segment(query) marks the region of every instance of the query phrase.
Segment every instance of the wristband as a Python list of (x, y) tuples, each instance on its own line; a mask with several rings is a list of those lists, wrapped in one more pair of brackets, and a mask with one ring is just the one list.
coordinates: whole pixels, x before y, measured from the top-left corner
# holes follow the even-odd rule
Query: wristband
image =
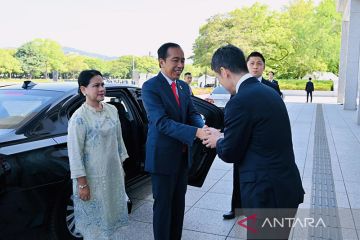
[(89, 186), (86, 184), (83, 185), (79, 185), (77, 186), (81, 189), (83, 189)]

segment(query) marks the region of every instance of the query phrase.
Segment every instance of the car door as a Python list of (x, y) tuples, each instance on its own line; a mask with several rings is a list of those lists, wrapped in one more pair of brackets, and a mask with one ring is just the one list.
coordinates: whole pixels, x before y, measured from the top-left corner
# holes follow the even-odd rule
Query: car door
[[(192, 186), (201, 187), (203, 184), (211, 166), (216, 156), (216, 149), (210, 149), (204, 146), (200, 140), (196, 139), (194, 144), (192, 153), (193, 163), (189, 171), (188, 184)], [(193, 96), (192, 99), (196, 109), (202, 116), (207, 126), (212, 127), (218, 129), (223, 129), (224, 120), (224, 116), (223, 111), (214, 105), (210, 103), (199, 98)]]
[(143, 134), (146, 123), (143, 122), (144, 115), (138, 107), (136, 96), (132, 95), (131, 89), (123, 88), (110, 88), (106, 94), (105, 102), (114, 106), (117, 108), (122, 128), (122, 132), (123, 138), (127, 151), (129, 158), (124, 161), (124, 169), (126, 173), (126, 179), (128, 183), (130, 179), (131, 180), (144, 174), (145, 145), (146, 139), (146, 135)]

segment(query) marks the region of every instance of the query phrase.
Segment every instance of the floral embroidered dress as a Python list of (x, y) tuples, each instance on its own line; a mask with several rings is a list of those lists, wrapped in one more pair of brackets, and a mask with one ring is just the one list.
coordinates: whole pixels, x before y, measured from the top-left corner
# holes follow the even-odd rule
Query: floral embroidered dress
[[(74, 204), (75, 220), (76, 229), (83, 235), (85, 240), (94, 239), (112, 239), (111, 237), (119, 227), (126, 225), (128, 221), (127, 206), (122, 163), (128, 156), (122, 137), (121, 127), (116, 108), (110, 104), (102, 103), (103, 107), (100, 112), (86, 103), (84, 103), (79, 109), (75, 111), (69, 122), (68, 131), (68, 146), (71, 177), (73, 180)], [(90, 201), (82, 201), (78, 196), (77, 178), (82, 176), (86, 176), (90, 191)]]

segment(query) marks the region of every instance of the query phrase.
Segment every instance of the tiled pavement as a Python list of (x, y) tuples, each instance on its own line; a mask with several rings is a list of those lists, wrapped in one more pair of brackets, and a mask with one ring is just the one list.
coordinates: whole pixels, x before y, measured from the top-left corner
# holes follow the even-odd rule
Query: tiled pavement
[[(322, 103), (296, 103), (289, 101), (287, 106), (291, 122), (296, 162), (300, 171), (306, 193), (304, 203), (300, 205), (300, 209), (313, 211), (322, 208), (327, 209), (319, 214), (324, 217), (329, 217), (326, 211), (332, 212), (334, 218), (341, 225), (325, 229), (306, 231), (294, 231), (291, 235), (292, 239), (360, 239), (360, 126), (356, 125), (356, 111), (344, 111), (341, 105)], [(209, 240), (246, 239), (246, 234), (243, 228), (236, 224), (237, 220), (223, 220), (222, 214), (230, 209), (232, 186), (232, 165), (216, 159), (213, 164), (202, 188), (189, 187), (186, 196), (186, 210), (183, 231), (183, 239)], [(125, 239), (153, 239), (152, 228), (152, 203), (151, 184), (149, 179), (128, 189), (130, 196), (135, 203), (133, 212), (130, 216), (131, 222), (129, 226), (124, 228), (122, 232), (126, 235)], [(335, 102), (332, 98), (330, 102)]]

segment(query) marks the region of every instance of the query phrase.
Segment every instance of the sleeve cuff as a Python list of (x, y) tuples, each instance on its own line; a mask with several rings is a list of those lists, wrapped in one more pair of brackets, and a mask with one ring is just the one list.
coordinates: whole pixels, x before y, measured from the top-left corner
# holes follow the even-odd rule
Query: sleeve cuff
[(74, 178), (82, 177), (86, 176), (85, 170), (83, 169), (80, 169), (76, 170), (72, 170), (71, 173), (71, 179), (76, 179)]

